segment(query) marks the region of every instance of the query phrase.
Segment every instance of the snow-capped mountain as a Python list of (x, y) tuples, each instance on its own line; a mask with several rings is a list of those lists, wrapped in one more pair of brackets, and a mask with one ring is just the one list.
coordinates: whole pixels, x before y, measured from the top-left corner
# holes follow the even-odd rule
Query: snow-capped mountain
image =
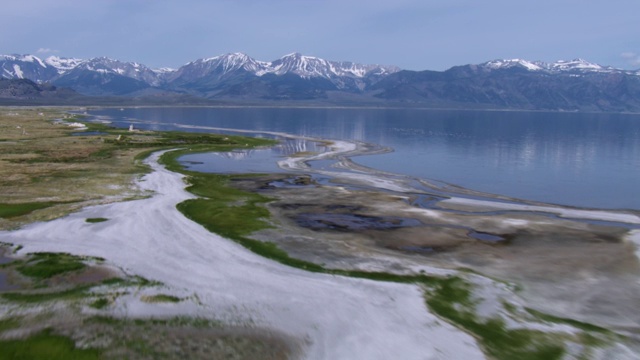
[(188, 63), (171, 73), (166, 73), (165, 78), (167, 83), (174, 87), (192, 84), (216, 84), (235, 75), (242, 74), (255, 74), (263, 70), (265, 64), (257, 61), (247, 55), (240, 53), (231, 53), (210, 58), (199, 59)]
[(51, 56), (43, 60), (46, 64), (53, 67), (57, 69), (58, 74), (60, 75), (76, 67), (85, 61), (85, 60), (73, 58), (62, 58), (55, 56)]
[(568, 61), (560, 60), (552, 63), (548, 63), (539, 61), (530, 61), (519, 59), (501, 59), (487, 62), (479, 65), (482, 68), (494, 70), (500, 69), (519, 68), (525, 69), (529, 71), (537, 71), (551, 73), (601, 73), (633, 73), (630, 71), (618, 69), (608, 66), (604, 66), (589, 62), (583, 59), (576, 59)]
[(160, 84), (159, 74), (147, 67), (136, 62), (124, 62), (104, 57), (99, 57), (84, 61), (80, 61), (77, 65), (63, 72), (60, 78), (64, 78), (82, 71), (94, 72), (102, 74), (115, 74), (144, 82), (152, 86), (156, 86)]
[[(125, 62), (103, 57), (86, 60), (71, 58), (49, 57), (43, 60), (33, 55), (0, 55), (0, 76), (9, 88), (28, 88), (24, 81), (30, 80), (44, 86), (49, 83), (60, 88), (69, 88), (83, 95), (97, 96), (112, 95), (131, 97), (152, 96), (163, 101), (173, 98), (181, 102), (197, 101), (204, 102), (214, 99), (229, 101), (292, 101), (309, 100), (314, 102), (384, 104), (417, 104), (424, 106), (606, 111), (640, 111), (640, 70), (630, 71), (596, 64), (580, 59), (550, 63), (520, 59), (499, 59), (475, 65), (455, 66), (445, 71), (405, 71), (393, 66), (366, 65), (346, 61), (340, 62), (294, 53), (269, 62), (257, 60), (243, 53), (232, 53), (193, 61), (175, 70), (167, 68), (153, 69), (135, 62)], [(15, 80), (16, 84), (6, 83)]]
[(329, 79), (336, 77), (347, 77), (362, 78), (370, 74), (382, 75), (400, 71), (400, 69), (394, 66), (367, 65), (348, 62), (343, 62), (329, 61), (319, 58), (310, 56), (306, 56), (299, 53), (292, 53), (272, 62), (267, 63), (268, 67), (264, 73), (273, 73), (277, 75), (282, 75), (288, 73), (292, 73), (300, 76), (304, 78), (319, 77), (323, 77)]
[(292, 53), (272, 62), (268, 63), (269, 67), (263, 73), (272, 73), (277, 75), (294, 74), (304, 78), (323, 78), (329, 80), (340, 90), (362, 90), (367, 86), (373, 83), (383, 76), (400, 71), (399, 67), (392, 66), (370, 65), (361, 64), (343, 61), (344, 62), (330, 61), (315, 57), (303, 55), (299, 53)]
[(100, 57), (80, 62), (78, 65), (64, 72), (51, 81), (57, 86), (68, 87), (86, 95), (123, 95), (135, 93), (153, 86), (160, 85), (160, 77), (157, 73), (145, 66), (134, 62), (123, 62), (104, 57)]
[(399, 68), (392, 66), (365, 65), (348, 62), (337, 62), (295, 53), (286, 55), (279, 59), (269, 62), (256, 60), (243, 53), (231, 53), (210, 58), (197, 60), (186, 64), (168, 77), (168, 83), (180, 86), (191, 84), (203, 85), (206, 79), (211, 84), (240, 76), (245, 77), (250, 75), (260, 77), (270, 74), (280, 76), (292, 74), (304, 79), (319, 78), (329, 80), (339, 89), (347, 89), (353, 82), (348, 79), (363, 79), (367, 77), (379, 77), (399, 71)]
[(44, 62), (38, 57), (31, 55), (0, 55), (0, 77), (8, 79), (28, 79), (37, 82), (45, 82), (49, 81), (59, 74), (56, 68)]
[(367, 89), (375, 97), (391, 101), (431, 104), (437, 106), (483, 108), (496, 108), (577, 111), (583, 110), (594, 111), (640, 111), (640, 77), (636, 71), (630, 71), (598, 65), (579, 59), (568, 61), (558, 61), (553, 63), (535, 62), (519, 59), (489, 61), (484, 64), (456, 66), (442, 72), (432, 71), (403, 71), (389, 75)]

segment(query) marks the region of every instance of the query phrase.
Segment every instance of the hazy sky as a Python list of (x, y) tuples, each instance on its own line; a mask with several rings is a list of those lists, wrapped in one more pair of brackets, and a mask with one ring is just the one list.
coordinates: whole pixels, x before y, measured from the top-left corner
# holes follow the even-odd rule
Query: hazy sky
[(349, 60), (364, 63), (389, 64), (412, 70), (443, 70), (455, 65), (478, 63), (499, 58), (521, 58), (529, 60), (555, 61), (561, 59), (583, 58), (592, 62), (628, 69), (640, 69), (640, 0), (545, 0), (529, 1), (507, 0), (181, 0), (20, 0), (3, 2), (0, 18), (0, 54), (14, 53), (86, 58), (105, 56), (127, 61), (137, 61), (152, 67), (177, 67), (192, 60), (233, 52), (243, 52), (259, 60), (271, 61), (293, 51), (333, 60)]

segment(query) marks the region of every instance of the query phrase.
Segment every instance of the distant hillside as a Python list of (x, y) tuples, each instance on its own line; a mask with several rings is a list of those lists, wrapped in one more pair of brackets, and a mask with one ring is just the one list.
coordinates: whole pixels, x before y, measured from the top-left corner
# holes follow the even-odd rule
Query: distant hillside
[(517, 67), (490, 69), (480, 66), (468, 65), (452, 68), (443, 72), (424, 71), (420, 72), (403, 71), (389, 76), (372, 86), (369, 91), (377, 98), (408, 103), (421, 103), (438, 104), (471, 108), (489, 108), (579, 111), (640, 111), (640, 75), (620, 71), (610, 72), (588, 71), (564, 71), (553, 73), (542, 71), (532, 71), (525, 68)]
[(63, 101), (79, 97), (79, 95), (74, 91), (70, 89), (58, 88), (50, 84), (39, 84), (27, 79), (0, 79), (0, 99), (25, 100), (59, 100)]

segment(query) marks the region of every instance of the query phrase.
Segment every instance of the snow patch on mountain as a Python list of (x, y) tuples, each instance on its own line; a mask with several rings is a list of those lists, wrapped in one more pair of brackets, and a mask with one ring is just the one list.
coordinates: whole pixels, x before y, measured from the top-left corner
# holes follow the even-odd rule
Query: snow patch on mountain
[(153, 86), (159, 85), (161, 81), (158, 76), (158, 74), (149, 68), (136, 62), (125, 62), (104, 57), (98, 57), (81, 62), (76, 66), (69, 70), (64, 72), (62, 76), (65, 76), (74, 72), (83, 71), (81, 70), (96, 72), (104, 75), (111, 74), (128, 77), (145, 82)]
[(535, 71), (542, 70), (543, 68), (539, 63), (531, 62), (526, 60), (516, 59), (504, 59), (502, 60), (495, 60), (482, 64), (486, 67), (492, 69), (497, 69), (517, 67), (522, 67), (528, 69), (526, 70)]
[(164, 67), (160, 68), (150, 69), (154, 72), (158, 74), (166, 74), (171, 73), (176, 71), (176, 69), (167, 67)]
[(55, 56), (51, 56), (43, 60), (46, 64), (53, 67), (57, 69), (58, 74), (61, 74), (74, 68), (86, 60), (74, 58), (62, 58)]
[(568, 61), (561, 60), (551, 64), (548, 64), (550, 68), (557, 71), (566, 71), (579, 70), (583, 71), (606, 72), (613, 72), (617, 70), (622, 71), (611, 67), (606, 67), (593, 63), (587, 61), (582, 59), (576, 59)]
[(304, 78), (320, 77), (330, 79), (337, 77), (345, 77), (362, 78), (372, 73), (383, 74), (387, 74), (399, 71), (400, 69), (392, 66), (366, 65), (349, 62), (341, 62), (331, 61), (311, 56), (306, 56), (299, 53), (293, 53), (284, 56), (277, 60), (267, 63), (267, 68), (264, 69), (264, 74), (269, 73), (273, 73), (277, 75), (282, 75), (288, 73), (293, 73)]
[(13, 66), (15, 76), (20, 79), (23, 79), (24, 77), (24, 75), (19, 65), (15, 64)]
[(547, 63), (540, 61), (530, 61), (519, 59), (500, 59), (487, 62), (480, 65), (482, 67), (493, 70), (501, 69), (505, 69), (517, 67), (523, 68), (529, 71), (541, 71), (551, 73), (560, 73), (564, 72), (573, 73), (590, 73), (594, 72), (599, 73), (630, 73), (629, 71), (618, 69), (608, 66), (604, 66), (589, 62), (583, 59), (561, 60), (551, 63)]

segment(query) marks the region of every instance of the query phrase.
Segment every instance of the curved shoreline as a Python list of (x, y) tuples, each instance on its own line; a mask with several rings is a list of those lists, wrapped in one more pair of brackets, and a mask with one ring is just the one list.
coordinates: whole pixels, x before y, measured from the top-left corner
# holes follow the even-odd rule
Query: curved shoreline
[[(148, 159), (153, 172), (144, 176), (137, 184), (141, 189), (152, 191), (156, 194), (148, 199), (91, 207), (57, 220), (29, 225), (19, 230), (0, 233), (4, 240), (23, 246), (22, 252), (52, 251), (103, 257), (128, 272), (165, 283), (168, 292), (179, 297), (196, 296), (198, 301), (185, 301), (171, 306), (147, 304), (128, 297), (118, 300), (112, 312), (115, 316), (137, 317), (185, 315), (208, 318), (245, 326), (273, 328), (306, 343), (304, 357), (309, 359), (354, 358), (386, 359), (390, 358), (417, 359), (443, 357), (453, 359), (480, 359), (485, 358), (472, 337), (443, 322), (427, 311), (422, 292), (416, 285), (396, 284), (310, 273), (278, 264), (254, 254), (242, 247), (208, 231), (180, 214), (174, 205), (193, 196), (185, 191), (182, 175), (170, 172), (157, 164), (158, 153)], [(85, 218), (103, 217), (111, 220), (98, 224), (86, 224)]]
[[(417, 179), (410, 176), (385, 172), (363, 166), (354, 162), (351, 158), (355, 156), (372, 155), (392, 150), (387, 149), (383, 151), (367, 151), (371, 144), (352, 141), (304, 138), (308, 140), (332, 143), (330, 151), (315, 155), (300, 157), (292, 157), (278, 162), (279, 167), (284, 169), (321, 174), (337, 178), (344, 178), (379, 189), (403, 192), (423, 193), (427, 194), (440, 193), (449, 198), (441, 200), (437, 204), (444, 204), (445, 210), (448, 205), (463, 205), (481, 211), (501, 210), (523, 212), (554, 214), (562, 218), (573, 219), (598, 220), (640, 225), (640, 216), (636, 215), (624, 210), (605, 210), (582, 208), (550, 204), (507, 197), (500, 195), (484, 193), (455, 186), (456, 191), (443, 189), (451, 184), (439, 185), (424, 179)], [(351, 173), (325, 171), (312, 169), (306, 162), (324, 159), (336, 159), (340, 168), (351, 170)], [(421, 189), (406, 184), (415, 181), (419, 182), (427, 188)], [(288, 137), (297, 138), (289, 133)]]
[[(424, 337), (439, 340), (460, 335), (458, 330), (428, 323), (427, 330), (414, 322), (433, 318), (425, 309), (423, 294), (416, 286), (382, 283), (310, 273), (281, 266), (263, 258), (247, 255), (245, 248), (224, 245), (229, 242), (196, 226), (188, 225), (176, 211), (175, 204), (192, 196), (184, 191), (183, 176), (169, 172), (157, 163), (158, 153), (150, 159), (154, 172), (137, 182), (140, 189), (155, 192), (156, 196), (128, 204), (92, 207), (47, 224), (34, 224), (14, 233), (27, 247), (23, 251), (41, 248), (89, 254), (96, 251), (117, 265), (126, 264), (125, 271), (164, 281), (168, 292), (191, 300), (168, 306), (149, 305), (139, 301), (137, 293), (121, 297), (110, 311), (113, 315), (127, 317), (171, 316), (184, 315), (217, 319), (231, 325), (275, 330), (305, 348), (308, 358), (323, 358), (329, 355), (343, 357), (366, 356), (413, 356), (445, 352), (449, 358), (476, 356), (477, 345), (467, 343), (469, 355), (452, 350), (464, 336), (437, 344), (426, 342)], [(325, 171), (345, 194), (356, 193), (345, 189), (340, 183), (349, 183), (347, 187), (393, 193), (412, 194), (425, 189), (412, 183), (409, 177), (353, 168), (349, 158), (368, 146), (363, 143), (338, 141), (331, 145), (324, 143), (330, 150), (317, 155), (291, 159), (293, 171), (318, 172), (307, 163), (319, 159), (336, 158), (339, 166), (349, 169), (349, 173)], [(435, 214), (429, 209), (390, 207), (385, 210)], [(95, 225), (86, 225), (86, 217), (108, 217), (109, 221)], [(399, 327), (391, 334), (402, 338), (379, 340), (384, 336), (390, 337), (386, 324)], [(393, 342), (407, 347), (402, 354), (388, 349)], [(527, 220), (514, 220), (520, 224), (540, 222), (532, 216)], [(385, 348), (357, 349), (374, 342)], [(495, 221), (510, 221), (507, 217), (495, 216)], [(530, 215), (539, 215), (526, 209), (516, 210)], [(489, 280), (478, 276), (474, 281), (485, 282)], [(485, 205), (473, 204), (476, 211)], [(449, 330), (453, 335), (443, 336)], [(426, 343), (416, 347), (416, 342)], [(365, 196), (363, 204), (369, 201)]]
[[(353, 161), (352, 157), (381, 154), (394, 151), (393, 149), (358, 141), (326, 139), (296, 135), (280, 132), (256, 130), (250, 130), (172, 123), (177, 128), (233, 132), (241, 134), (265, 134), (290, 139), (296, 139), (328, 144), (329, 150), (318, 154), (292, 157), (277, 162), (279, 167), (285, 170), (319, 174), (352, 182), (381, 190), (408, 193), (420, 193), (430, 195), (443, 196), (443, 200), (437, 202), (443, 210), (452, 209), (471, 209), (471, 212), (481, 212), (497, 210), (532, 213), (547, 213), (568, 219), (597, 220), (611, 222), (615, 227), (615, 222), (640, 226), (640, 215), (637, 211), (621, 209), (617, 210), (586, 208), (553, 204), (504, 196), (499, 194), (486, 193), (443, 182), (386, 172), (361, 165)], [(325, 171), (314, 169), (307, 164), (308, 161), (320, 160), (335, 159), (337, 168), (345, 169), (350, 172)], [(144, 121), (143, 123), (150, 124), (155, 122)]]

